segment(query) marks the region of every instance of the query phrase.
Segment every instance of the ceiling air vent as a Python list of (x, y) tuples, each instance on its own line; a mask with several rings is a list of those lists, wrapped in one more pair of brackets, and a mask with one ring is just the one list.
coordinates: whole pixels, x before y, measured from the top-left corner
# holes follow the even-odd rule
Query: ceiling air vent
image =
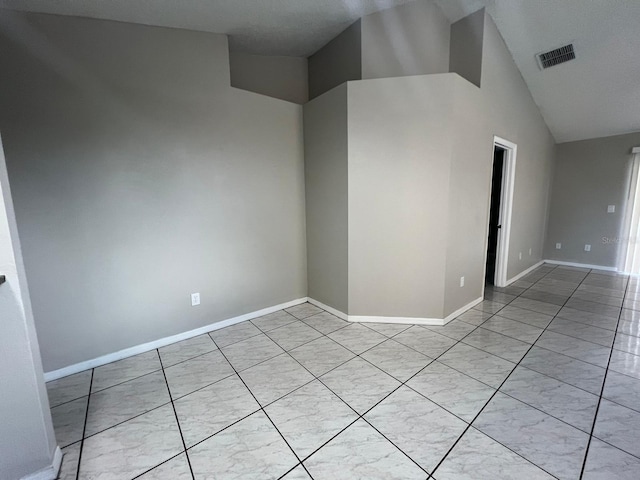
[(537, 57), (541, 69), (545, 69), (575, 59), (575, 54), (573, 44), (571, 44), (543, 53), (538, 54)]

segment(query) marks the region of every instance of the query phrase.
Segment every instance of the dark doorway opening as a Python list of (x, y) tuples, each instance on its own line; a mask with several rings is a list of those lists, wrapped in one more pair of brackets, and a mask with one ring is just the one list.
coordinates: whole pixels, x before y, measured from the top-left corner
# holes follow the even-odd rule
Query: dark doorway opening
[(485, 283), (487, 285), (494, 285), (495, 277), (499, 233), (501, 228), (500, 221), (500, 215), (503, 179), (505, 149), (495, 146), (494, 149), (493, 172), (492, 176), (491, 199), (489, 225), (488, 244)]

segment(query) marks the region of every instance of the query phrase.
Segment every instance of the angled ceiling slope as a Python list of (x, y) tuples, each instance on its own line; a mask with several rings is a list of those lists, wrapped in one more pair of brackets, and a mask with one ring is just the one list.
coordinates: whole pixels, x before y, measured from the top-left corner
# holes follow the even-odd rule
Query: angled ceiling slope
[[(575, 0), (435, 0), (452, 23), (484, 6), (494, 19), (552, 133), (558, 142), (564, 142), (640, 131), (640, 54), (640, 37), (637, 27), (640, 23), (640, 0), (611, 0), (596, 2)], [(181, 28), (229, 34), (231, 50), (266, 55), (310, 56), (360, 16), (411, 2), (412, 0), (194, 0), (180, 2), (173, 0), (0, 0), (0, 8), (107, 19), (142, 24)], [(536, 60), (536, 54), (571, 43), (575, 44), (576, 60), (541, 71)]]
[[(451, 22), (455, 21), (484, 6), (494, 19), (548, 126), (558, 142), (572, 141), (640, 131), (640, 32), (640, 2), (635, 0), (613, 0), (590, 2), (581, 0), (436, 0)], [(573, 42), (577, 59), (542, 71), (536, 60), (536, 54), (563, 46)]]
[(190, 0), (186, 1), (168, 0), (0, 0), (0, 8), (34, 12), (79, 16), (158, 26), (171, 27), (225, 34), (230, 35), (230, 48), (234, 51), (257, 54), (308, 57), (327, 43), (357, 19), (368, 14), (407, 3), (413, 0)]

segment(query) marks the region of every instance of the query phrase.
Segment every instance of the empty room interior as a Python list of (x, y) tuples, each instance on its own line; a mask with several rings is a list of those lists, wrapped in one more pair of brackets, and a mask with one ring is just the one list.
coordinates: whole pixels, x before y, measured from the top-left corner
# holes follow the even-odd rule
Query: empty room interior
[(0, 0), (0, 480), (285, 480), (640, 479), (640, 15), (640, 1), (527, 0)]

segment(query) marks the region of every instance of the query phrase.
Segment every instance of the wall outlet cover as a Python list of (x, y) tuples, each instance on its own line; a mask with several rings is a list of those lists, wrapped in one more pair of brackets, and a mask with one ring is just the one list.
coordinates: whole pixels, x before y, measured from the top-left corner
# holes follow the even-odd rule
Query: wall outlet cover
[(464, 287), (465, 283), (465, 277), (463, 276), (461, 277), (460, 278), (460, 287)]
[(587, 244), (586, 244), (584, 249), (586, 252), (590, 252), (591, 250), (591, 245)]
[(562, 248), (562, 244), (560, 243), (556, 243), (556, 244), (555, 248), (559, 250)]
[(610, 213), (615, 213), (616, 206), (614, 205), (608, 205), (607, 212)]
[(191, 296), (191, 305), (194, 306), (200, 305), (200, 293), (192, 293)]

